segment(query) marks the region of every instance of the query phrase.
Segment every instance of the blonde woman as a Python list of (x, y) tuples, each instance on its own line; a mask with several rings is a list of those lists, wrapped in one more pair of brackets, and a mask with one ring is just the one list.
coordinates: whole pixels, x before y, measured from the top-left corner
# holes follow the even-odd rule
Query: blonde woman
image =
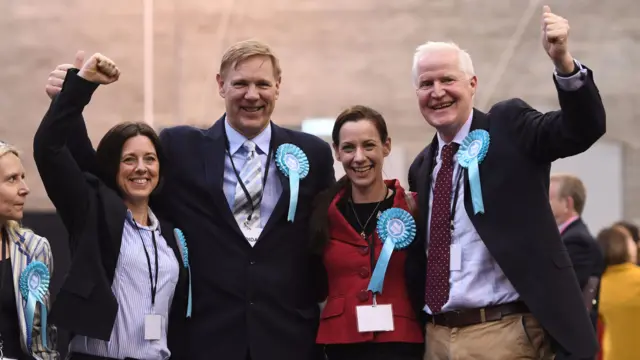
[(47, 240), (20, 226), (19, 222), (23, 216), (23, 209), (29, 190), (25, 182), (25, 172), (17, 150), (4, 142), (0, 142), (0, 229), (1, 233), (0, 252), (0, 359), (10, 359), (23, 360), (35, 358), (43, 360), (59, 359), (59, 354), (55, 349), (56, 331), (53, 326), (45, 326), (48, 330), (43, 334), (42, 327), (49, 308), (48, 280), (53, 270), (53, 263), (50, 246)]

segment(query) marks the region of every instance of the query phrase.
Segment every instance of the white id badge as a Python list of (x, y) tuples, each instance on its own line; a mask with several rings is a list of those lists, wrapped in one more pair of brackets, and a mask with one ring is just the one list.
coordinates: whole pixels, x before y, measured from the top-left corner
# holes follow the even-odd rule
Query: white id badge
[(245, 237), (251, 246), (254, 246), (258, 240), (259, 237), (263, 229), (259, 227), (248, 229), (246, 227), (242, 226), (242, 231)]
[(364, 305), (356, 307), (357, 314), (358, 332), (394, 331), (394, 325), (392, 307), (391, 303), (382, 305), (378, 304), (379, 305)]
[(146, 314), (145, 317), (145, 340), (159, 340), (161, 337), (162, 319), (162, 315), (152, 314)]
[(462, 255), (462, 247), (458, 244), (454, 244), (450, 245), (450, 270), (453, 271), (461, 271)]

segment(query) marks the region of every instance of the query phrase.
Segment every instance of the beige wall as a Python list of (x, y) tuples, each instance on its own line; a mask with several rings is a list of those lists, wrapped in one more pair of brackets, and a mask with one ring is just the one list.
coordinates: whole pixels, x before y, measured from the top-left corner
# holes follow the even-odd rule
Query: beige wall
[[(215, 73), (221, 54), (230, 43), (250, 37), (258, 37), (270, 43), (281, 57), (284, 70), (282, 93), (274, 118), (281, 125), (298, 125), (301, 120), (310, 117), (333, 117), (345, 106), (357, 103), (370, 105), (380, 110), (387, 118), (394, 141), (407, 155), (406, 167), (433, 134), (418, 113), (410, 75), (412, 52), (417, 45), (429, 39), (456, 40), (472, 54), (479, 79), (478, 105), (483, 108), (498, 100), (517, 96), (542, 109), (551, 109), (558, 106), (551, 77), (551, 66), (539, 43), (537, 6), (530, 11), (526, 1), (494, 0), (490, 2), (475, 0), (276, 0), (267, 2), (254, 0), (154, 0), (154, 113), (156, 127), (180, 124), (210, 125), (221, 113), (224, 106), (214, 87)], [(143, 120), (143, 50), (142, 1), (114, 0), (107, 2), (71, 0), (6, 0), (0, 2), (0, 30), (3, 35), (3, 49), (0, 56), (0, 137), (23, 148), (33, 190), (29, 205), (30, 209), (49, 209), (50, 205), (31, 159), (32, 136), (48, 105), (43, 89), (44, 80), (53, 67), (62, 62), (72, 62), (76, 49), (107, 54), (118, 63), (124, 74), (118, 83), (98, 90), (85, 114), (94, 144), (104, 132), (119, 120)], [(572, 25), (571, 45), (575, 56), (595, 70), (597, 81), (608, 109), (608, 138), (638, 144), (640, 126), (636, 120), (640, 112), (633, 102), (638, 98), (640, 73), (634, 70), (640, 58), (640, 46), (636, 40), (640, 26), (635, 20), (640, 14), (634, 0), (607, 3), (594, 0), (584, 0), (579, 3), (551, 0), (551, 8), (568, 17)], [(625, 216), (640, 219), (640, 152), (625, 148)]]

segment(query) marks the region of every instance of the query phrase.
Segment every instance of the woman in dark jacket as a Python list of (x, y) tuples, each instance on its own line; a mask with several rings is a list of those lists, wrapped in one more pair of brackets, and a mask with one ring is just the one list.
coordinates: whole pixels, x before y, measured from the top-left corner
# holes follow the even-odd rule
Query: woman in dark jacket
[(188, 298), (188, 264), (186, 242), (171, 225), (157, 218), (149, 207), (149, 196), (161, 184), (165, 163), (158, 136), (151, 127), (143, 123), (121, 123), (110, 129), (100, 142), (95, 154), (95, 168), (100, 176), (83, 173), (67, 147), (74, 121), (82, 121), (81, 113), (99, 84), (108, 84), (117, 80), (120, 74), (114, 62), (96, 53), (79, 69), (69, 70), (61, 92), (52, 103), (35, 136), (34, 143), (34, 157), (47, 192), (70, 234), (71, 267), (52, 308), (51, 321), (74, 335), (69, 348), (71, 360), (105, 359), (181, 359)]
[[(324, 349), (329, 360), (421, 360), (423, 355), (423, 336), (421, 324), (410, 301), (405, 280), (406, 248), (415, 236), (415, 224), (412, 213), (416, 212), (413, 194), (406, 192), (397, 180), (383, 180), (382, 168), (384, 159), (391, 152), (391, 144), (384, 118), (377, 111), (364, 106), (355, 106), (344, 111), (337, 117), (332, 134), (333, 145), (337, 160), (341, 162), (346, 174), (334, 187), (319, 195), (312, 221), (314, 232), (314, 249), (321, 255), (327, 277), (328, 290), (324, 296), (326, 303), (321, 314), (317, 343), (326, 345)], [(400, 233), (405, 230), (401, 240), (394, 239), (389, 235), (396, 230)], [(402, 220), (403, 225), (389, 228), (395, 220)]]

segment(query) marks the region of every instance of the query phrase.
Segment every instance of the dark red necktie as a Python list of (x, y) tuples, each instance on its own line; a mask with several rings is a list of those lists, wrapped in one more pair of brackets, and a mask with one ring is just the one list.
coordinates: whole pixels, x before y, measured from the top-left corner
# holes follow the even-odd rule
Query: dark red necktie
[(453, 157), (458, 148), (458, 144), (453, 143), (443, 146), (441, 156), (442, 164), (437, 174), (433, 195), (429, 233), (425, 302), (433, 314), (440, 313), (449, 297), (450, 252), (451, 238), (451, 208), (453, 169), (454, 171)]

